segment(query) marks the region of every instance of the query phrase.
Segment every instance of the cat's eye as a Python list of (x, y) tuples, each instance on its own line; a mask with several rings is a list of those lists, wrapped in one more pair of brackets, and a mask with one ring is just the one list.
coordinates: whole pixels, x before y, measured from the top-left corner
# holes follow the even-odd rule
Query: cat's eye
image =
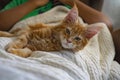
[(66, 29), (66, 33), (69, 34), (70, 34), (70, 30), (68, 29)]
[(75, 37), (75, 41), (76, 40), (78, 41), (82, 39), (79, 37)]

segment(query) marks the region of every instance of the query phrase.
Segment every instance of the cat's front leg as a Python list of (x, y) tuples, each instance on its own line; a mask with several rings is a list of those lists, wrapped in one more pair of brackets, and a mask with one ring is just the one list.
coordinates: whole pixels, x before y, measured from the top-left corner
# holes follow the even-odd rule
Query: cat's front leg
[(18, 49), (13, 48), (9, 48), (7, 51), (10, 53), (14, 54), (18, 56), (23, 57), (25, 58), (30, 56), (32, 52), (33, 51), (28, 48)]
[(22, 57), (26, 57), (31, 56), (29, 55), (33, 52), (28, 48), (26, 46), (28, 41), (25, 35), (21, 35), (23, 36), (20, 36), (13, 41), (9, 43), (6, 47), (6, 51), (8, 51), (8, 52)]

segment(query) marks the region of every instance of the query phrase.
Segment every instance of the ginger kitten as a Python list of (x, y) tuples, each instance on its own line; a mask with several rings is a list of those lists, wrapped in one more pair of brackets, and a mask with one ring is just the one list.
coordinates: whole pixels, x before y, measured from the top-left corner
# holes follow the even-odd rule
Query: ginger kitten
[(17, 29), (10, 33), (6, 32), (0, 31), (0, 36), (3, 37), (12, 37), (16, 36), (16, 39), (12, 42), (9, 43), (6, 47), (6, 51), (11, 52), (9, 53), (15, 54), (22, 57), (29, 57), (33, 50), (34, 51), (38, 50), (43, 51), (59, 51), (64, 49), (70, 50), (74, 50), (72, 51), (76, 52), (84, 48), (90, 39), (91, 38), (100, 31), (101, 27), (92, 26), (88, 27), (85, 27), (80, 24), (78, 20), (78, 10), (76, 6), (74, 6), (69, 12), (62, 22), (59, 25), (55, 26), (49, 26), (45, 24), (42, 23), (31, 26), (25, 27), (22, 29), (21, 30)]

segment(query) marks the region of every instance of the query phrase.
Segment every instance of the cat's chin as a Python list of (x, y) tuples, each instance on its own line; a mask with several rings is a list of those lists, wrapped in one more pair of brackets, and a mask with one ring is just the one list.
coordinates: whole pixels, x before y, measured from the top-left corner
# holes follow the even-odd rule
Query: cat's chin
[(63, 48), (68, 49), (72, 49), (67, 45), (63, 44), (63, 46), (62, 44)]
[(72, 43), (66, 43), (68, 42), (64, 43), (66, 42), (62, 43), (62, 47), (66, 49), (71, 49), (75, 48)]

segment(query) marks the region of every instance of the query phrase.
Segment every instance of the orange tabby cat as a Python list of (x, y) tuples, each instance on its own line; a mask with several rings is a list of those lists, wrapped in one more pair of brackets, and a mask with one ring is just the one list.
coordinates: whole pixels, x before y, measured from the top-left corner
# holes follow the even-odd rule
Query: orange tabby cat
[(27, 57), (32, 53), (30, 52), (38, 50), (45, 51), (57, 51), (65, 49), (76, 51), (83, 49), (88, 42), (90, 38), (92, 38), (96, 33), (100, 31), (101, 27), (97, 27), (93, 26), (89, 27), (83, 27), (78, 21), (78, 10), (76, 6), (74, 6), (70, 11), (65, 18), (60, 24), (56, 26), (52, 26), (40, 23), (33, 26), (26, 27), (23, 29), (19, 30), (19, 29), (12, 32), (11, 33), (0, 31), (0, 36), (4, 36), (8, 37), (17, 36), (17, 37), (14, 41), (9, 43), (6, 48), (7, 51), (13, 54), (15, 54), (23, 57)]

